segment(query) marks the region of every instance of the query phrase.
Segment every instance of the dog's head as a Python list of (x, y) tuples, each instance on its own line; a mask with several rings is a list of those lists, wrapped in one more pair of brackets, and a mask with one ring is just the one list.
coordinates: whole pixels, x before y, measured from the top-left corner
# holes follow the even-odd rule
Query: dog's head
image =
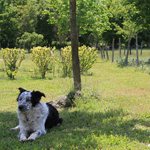
[(31, 91), (26, 91), (25, 89), (21, 88), (19, 88), (20, 94), (19, 94), (17, 99), (18, 103), (18, 110), (23, 111), (27, 111), (31, 109), (33, 107), (34, 107), (39, 103), (42, 96), (45, 97), (45, 94), (39, 91), (35, 91), (29, 92)]

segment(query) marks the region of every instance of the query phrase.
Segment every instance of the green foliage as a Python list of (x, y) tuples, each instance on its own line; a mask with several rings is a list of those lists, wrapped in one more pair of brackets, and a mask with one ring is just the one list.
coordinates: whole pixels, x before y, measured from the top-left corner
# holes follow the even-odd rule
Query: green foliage
[(19, 31), (21, 35), (25, 32), (29, 32), (30, 33), (34, 31), (35, 31), (35, 26), (37, 22), (37, 13), (38, 15), (37, 6), (34, 4), (36, 3), (31, 0), (30, 2), (29, 2), (25, 5), (18, 5), (17, 7), (18, 11), (15, 16), (15, 21), (18, 26)]
[(61, 48), (61, 53), (62, 63), (62, 67), (63, 75), (66, 76), (70, 76), (72, 71), (72, 59), (71, 50), (71, 46), (67, 46), (69, 47)]
[(94, 49), (96, 48), (85, 47), (87, 46), (81, 46), (83, 47), (79, 47), (79, 51), (80, 65), (81, 72), (87, 72), (92, 66), (96, 61), (98, 57), (97, 51), (98, 53), (98, 51)]
[(43, 47), (37, 46), (39, 47), (33, 47), (35, 48), (31, 49), (32, 53), (31, 54), (32, 60), (36, 65), (39, 69), (40, 75), (41, 73), (42, 78), (45, 78), (46, 73), (48, 69), (48, 67), (53, 59), (54, 56), (55, 58), (54, 51), (56, 49), (55, 47), (51, 48)]
[(127, 66), (126, 63), (126, 59), (121, 59), (120, 61), (118, 60), (116, 61), (118, 66), (118, 67), (122, 68)]
[[(98, 57), (97, 50), (94, 49), (96, 48), (85, 47), (87, 46), (81, 46), (83, 47), (79, 47), (79, 54), (80, 64), (80, 68), (82, 73), (85, 72), (87, 72), (92, 66), (96, 61)], [(71, 50), (71, 46), (69, 46), (61, 49), (62, 65), (63, 75), (68, 76), (66, 75), (71, 75), (72, 69), (72, 59)]]
[(122, 20), (121, 24), (117, 24), (119, 23), (117, 22), (112, 22), (112, 25), (116, 26), (115, 27), (114, 31), (115, 30), (116, 30), (118, 35), (119, 34), (122, 35), (125, 40), (127, 41), (129, 37), (129, 34), (132, 39), (136, 34), (138, 34), (142, 28), (142, 26), (138, 24), (133, 20), (133, 16), (136, 16), (134, 15), (139, 13), (139, 12), (136, 8), (133, 2), (133, 4), (126, 3), (126, 1), (122, 0), (116, 0), (112, 1), (109, 1), (109, 11), (112, 12), (112, 13), (115, 19), (114, 18), (114, 21), (118, 19), (118, 18), (122, 19)]
[(30, 45), (40, 44), (38, 43), (42, 42), (43, 38), (44, 38), (43, 35), (35, 33), (36, 32), (30, 33), (26, 32), (20, 37), (22, 38), (18, 41), (22, 43), (24, 42)]
[(150, 4), (148, 0), (143, 2), (143, 0), (135, 0), (137, 1), (133, 0), (126, 0), (128, 4), (129, 3), (133, 3), (139, 12), (140, 13), (135, 14), (134, 18), (133, 19), (139, 24), (141, 24), (145, 27), (149, 29), (150, 25), (149, 23), (150, 21), (150, 11), (149, 7), (150, 9)]
[[(4, 62), (7, 75), (10, 79), (14, 79), (14, 78), (16, 74), (17, 73), (22, 61), (23, 61), (24, 58), (25, 60), (25, 51), (23, 50), (15, 49), (17, 48), (12, 49), (6, 48), (7, 49), (2, 49), (2, 57)], [(19, 58), (19, 52), (21, 52), (21, 56)]]
[(75, 89), (71, 89), (67, 96), (67, 106), (71, 106), (75, 104), (74, 102), (75, 100), (75, 94), (77, 90)]
[[(77, 23), (79, 34), (80, 35), (87, 33), (87, 31), (98, 32), (96, 33), (101, 34), (104, 30), (105, 29), (110, 29), (109, 26), (109, 19), (110, 13), (107, 13), (107, 9), (105, 6), (105, 1), (101, 0), (101, 1), (96, 0), (96, 1), (91, 0), (85, 1), (79, 1), (79, 0), (76, 2), (77, 18)], [(52, 24), (56, 24), (58, 28), (58, 33), (64, 34), (69, 31), (70, 31), (70, 19), (69, 2), (66, 0), (58, 0), (56, 1), (51, 1), (50, 10), (51, 11), (46, 10), (45, 12), (44, 10), (44, 14), (49, 14), (49, 19), (48, 21)]]

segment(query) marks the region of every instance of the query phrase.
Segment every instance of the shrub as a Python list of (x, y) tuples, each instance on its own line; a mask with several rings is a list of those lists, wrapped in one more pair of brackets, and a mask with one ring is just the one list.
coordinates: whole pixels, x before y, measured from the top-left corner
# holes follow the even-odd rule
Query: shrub
[(66, 76), (70, 76), (72, 71), (72, 57), (71, 50), (71, 46), (67, 46), (67, 47), (61, 49), (61, 53), (62, 63), (62, 67), (63, 75)]
[(117, 62), (117, 66), (121, 68), (128, 66), (126, 64), (126, 59), (125, 58), (123, 59), (115, 61)]
[(83, 47), (79, 47), (79, 52), (80, 64), (80, 68), (82, 73), (85, 72), (87, 72), (92, 66), (96, 61), (98, 57), (97, 50), (94, 49), (96, 48), (85, 47), (87, 46), (81, 46)]
[[(79, 52), (80, 64), (80, 68), (82, 73), (85, 72), (86, 72), (90, 69), (97, 59), (98, 57), (97, 50), (94, 49), (96, 48), (85, 47), (87, 46), (81, 46), (83, 47), (79, 47)], [(67, 46), (69, 47), (62, 48), (61, 51), (62, 60), (63, 70), (63, 74), (66, 76), (71, 74), (72, 68), (72, 59), (71, 50), (71, 46)]]
[(54, 56), (54, 50), (56, 49), (55, 47), (53, 48), (42, 47), (38, 46), (39, 47), (33, 47), (35, 48), (31, 49), (32, 53), (31, 54), (32, 60), (36, 65), (39, 69), (40, 75), (41, 73), (42, 78), (45, 78), (46, 72), (48, 68), (48, 67), (50, 64)]
[[(14, 49), (4, 48), (6, 49), (2, 49), (2, 57), (4, 61), (6, 71), (7, 75), (10, 79), (14, 79), (14, 78), (16, 74), (17, 73), (22, 61), (23, 61), (24, 58), (25, 60), (25, 51), (23, 50), (18, 51), (20, 50), (15, 48)], [(21, 54), (18, 53), (21, 52)]]

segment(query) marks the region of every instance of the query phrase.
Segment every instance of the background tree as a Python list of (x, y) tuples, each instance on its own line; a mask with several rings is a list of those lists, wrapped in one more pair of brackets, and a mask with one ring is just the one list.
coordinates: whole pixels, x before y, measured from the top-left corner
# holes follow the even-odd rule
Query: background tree
[(15, 24), (14, 17), (17, 12), (18, 11), (16, 6), (14, 6), (9, 2), (2, 0), (0, 3), (0, 26), (1, 36), (1, 40), (0, 38), (1, 42), (0, 43), (2, 43), (2, 47), (14, 47), (15, 45), (15, 40), (17, 37), (17, 25)]
[(24, 43), (26, 43), (29, 47), (29, 51), (30, 53), (31, 46), (38, 44), (41, 42), (42, 42), (43, 38), (44, 38), (43, 35), (35, 33), (36, 32), (31, 33), (25, 32), (21, 37), (19, 41), (19, 42)]
[[(115, 23), (111, 23), (113, 24), (115, 28), (113, 29), (117, 31), (116, 34), (122, 35), (123, 39), (128, 41), (128, 46), (126, 58), (126, 65), (128, 62), (128, 56), (129, 52), (130, 44), (132, 38), (135, 37), (136, 34), (139, 33), (142, 28), (140, 25), (139, 25), (134, 21), (132, 19), (135, 14), (138, 13), (138, 12), (135, 6), (133, 5), (135, 4), (129, 4), (124, 0), (120, 1), (122, 0), (115, 0), (111, 2), (112, 4), (109, 8), (109, 9), (112, 13), (115, 16), (119, 18), (121, 17), (122, 19), (122, 23), (120, 25), (114, 22)], [(116, 8), (117, 6), (117, 11), (113, 8)]]
[[(105, 28), (106, 29), (110, 29), (109, 27), (109, 23), (108, 18), (109, 20), (110, 13), (107, 13), (106, 9), (107, 9), (105, 5), (105, 1), (101, 1), (95, 0), (97, 1), (88, 0), (90, 1), (77, 1), (76, 6), (77, 24), (78, 31), (78, 35), (80, 36), (87, 33), (88, 31), (98, 33), (96, 34), (101, 35)], [(56, 1), (51, 1), (50, 10), (51, 11), (46, 10), (45, 13), (45, 14), (49, 14), (49, 22), (52, 24), (57, 24), (58, 34), (67, 34), (67, 32), (70, 32), (69, 13), (69, 5), (67, 0), (58, 0)]]
[(138, 24), (142, 24), (143, 26), (144, 27), (149, 29), (150, 27), (150, 4), (149, 0), (143, 0), (145, 1), (141, 0), (135, 0), (137, 1), (133, 0), (126, 0), (127, 2), (127, 3), (131, 4), (135, 4), (134, 5), (139, 12), (134, 15), (133, 20), (135, 20)]

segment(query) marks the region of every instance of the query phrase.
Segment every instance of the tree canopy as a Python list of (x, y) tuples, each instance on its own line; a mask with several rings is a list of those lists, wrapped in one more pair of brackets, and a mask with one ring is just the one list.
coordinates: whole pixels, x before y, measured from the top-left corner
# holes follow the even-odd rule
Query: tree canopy
[[(77, 24), (79, 39), (79, 45), (91, 45), (99, 43), (102, 41), (106, 41), (107, 44), (111, 44), (114, 37), (116, 46), (118, 42), (117, 40), (122, 37), (122, 42), (127, 42), (128, 32), (132, 33), (131, 38), (135, 39), (134, 35), (138, 32), (140, 36), (143, 36), (138, 38), (146, 43), (150, 42), (149, 34), (150, 24), (150, 4), (148, 0), (143, 1), (141, 0), (106, 0), (76, 0), (76, 6)], [(25, 32), (31, 33), (43, 34), (43, 39), (41, 45), (45, 46), (52, 45), (63, 47), (68, 44), (70, 40), (70, 21), (69, 0), (6, 0), (0, 0), (0, 39), (1, 47), (19, 47), (19, 41), (18, 41)], [(131, 44), (136, 43), (131, 41)], [(130, 31), (132, 26), (132, 32)]]

